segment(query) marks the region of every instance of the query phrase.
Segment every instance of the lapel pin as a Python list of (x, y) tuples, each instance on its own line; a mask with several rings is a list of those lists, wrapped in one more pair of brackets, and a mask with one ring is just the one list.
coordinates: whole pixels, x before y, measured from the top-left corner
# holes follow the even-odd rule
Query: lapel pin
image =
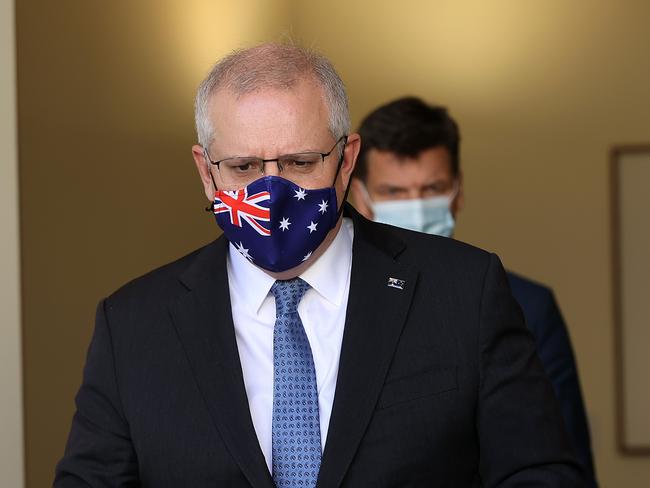
[(398, 290), (403, 290), (406, 282), (403, 280), (391, 277), (388, 278), (387, 286), (393, 288), (400, 289)]

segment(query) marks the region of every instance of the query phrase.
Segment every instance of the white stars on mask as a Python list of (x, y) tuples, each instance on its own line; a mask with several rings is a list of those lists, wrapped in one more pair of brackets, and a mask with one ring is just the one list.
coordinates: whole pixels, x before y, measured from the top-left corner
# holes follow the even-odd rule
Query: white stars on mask
[(313, 221), (310, 221), (310, 225), (308, 226), (307, 227), (308, 230), (309, 228), (310, 234), (318, 229), (317, 228), (318, 223), (314, 223)]
[(309, 259), (312, 254), (312, 251), (309, 252), (303, 257), (302, 262), (307, 261), (305, 260)]
[(301, 188), (297, 189), (299, 190), (294, 190), (295, 192), (294, 198), (297, 198), (298, 201), (303, 200), (305, 200), (305, 198), (307, 194), (305, 190)]
[(284, 217), (280, 222), (279, 227), (283, 232), (286, 230), (288, 230), (291, 223), (288, 218)]
[(322, 201), (319, 205), (318, 203), (320, 213), (323, 214), (327, 212), (328, 205), (328, 201), (322, 200)]
[(244, 248), (243, 244), (240, 240), (239, 244), (236, 244), (236, 248), (239, 253), (243, 256), (250, 261), (252, 261), (253, 260), (252, 256), (248, 253), (249, 249)]

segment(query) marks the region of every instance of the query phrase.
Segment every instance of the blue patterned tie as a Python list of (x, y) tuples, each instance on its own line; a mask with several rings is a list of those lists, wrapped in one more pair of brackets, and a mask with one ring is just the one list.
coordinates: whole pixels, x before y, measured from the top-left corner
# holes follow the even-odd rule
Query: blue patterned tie
[(314, 363), (309, 342), (297, 311), (298, 304), (309, 287), (307, 283), (298, 277), (287, 281), (276, 281), (270, 291), (275, 296), (276, 308), (276, 319), (274, 331), (274, 385), (272, 435), (272, 462), (273, 478), (277, 488), (315, 487), (321, 462), (321, 448), (318, 394)]

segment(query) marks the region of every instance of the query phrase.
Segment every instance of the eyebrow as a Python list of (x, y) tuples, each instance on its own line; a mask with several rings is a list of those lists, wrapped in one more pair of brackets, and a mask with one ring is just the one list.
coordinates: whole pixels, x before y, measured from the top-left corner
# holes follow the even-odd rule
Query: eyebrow
[(379, 184), (377, 188), (378, 191), (394, 190), (407, 191), (408, 189), (407, 187), (388, 184)]
[(260, 156), (250, 155), (238, 155), (226, 156), (218, 159), (221, 160), (231, 159), (238, 158), (247, 159), (274, 160), (282, 157), (302, 154), (311, 153), (324, 154), (323, 152), (316, 150), (312, 150), (308, 149), (304, 150), (289, 152), (278, 153), (278, 155), (274, 158), (264, 158)]

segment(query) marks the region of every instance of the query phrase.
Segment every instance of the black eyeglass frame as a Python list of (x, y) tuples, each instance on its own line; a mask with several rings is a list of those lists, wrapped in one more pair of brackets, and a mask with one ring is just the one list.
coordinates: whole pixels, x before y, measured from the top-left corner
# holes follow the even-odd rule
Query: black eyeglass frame
[[(221, 160), (213, 161), (210, 157), (207, 148), (203, 148), (206, 159), (220, 171), (220, 163), (221, 163), (230, 159), (244, 159), (257, 160), (262, 162), (260, 172), (264, 173), (265, 162), (276, 162), (281, 173), (282, 167), (280, 160), (288, 156), (298, 156), (308, 154), (320, 154), (323, 163), (328, 156), (333, 152), (341, 141), (344, 141), (344, 148), (347, 144), (348, 135), (342, 135), (335, 143), (330, 151), (323, 153), (316, 151), (306, 151), (299, 153), (295, 153), (286, 155), (282, 155), (276, 158), (265, 159), (251, 156), (252, 157), (241, 157), (237, 156), (225, 158)], [(338, 175), (338, 168), (337, 173)]]

